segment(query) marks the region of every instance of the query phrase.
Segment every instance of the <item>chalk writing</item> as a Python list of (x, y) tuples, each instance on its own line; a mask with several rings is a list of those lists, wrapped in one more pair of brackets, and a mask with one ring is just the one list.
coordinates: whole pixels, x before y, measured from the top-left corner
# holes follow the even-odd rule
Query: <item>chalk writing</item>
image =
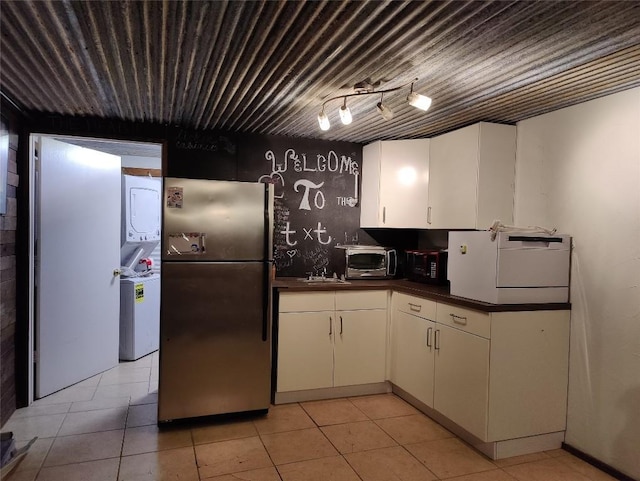
[(277, 140), (257, 138), (256, 142), (240, 146), (239, 158), (248, 159), (241, 161), (238, 172), (241, 180), (257, 179), (261, 182), (273, 184), (275, 193), (274, 214), (274, 261), (278, 275), (291, 276), (305, 275), (310, 271), (321, 272), (326, 268), (329, 274), (343, 258), (334, 247), (345, 236), (345, 241), (357, 235), (359, 228), (359, 208), (360, 145), (337, 142), (329, 150), (325, 141), (290, 139)]
[(267, 174), (263, 175), (258, 178), (258, 182), (272, 184), (274, 185), (274, 198), (284, 198), (284, 179), (282, 175), (278, 172), (272, 172), (271, 174)]
[(322, 246), (317, 246), (307, 251), (302, 255), (302, 259), (305, 263), (306, 268), (310, 269), (311, 273), (320, 273), (323, 269), (329, 265), (329, 253), (327, 248)]
[(316, 227), (318, 228), (313, 231), (317, 234), (317, 241), (321, 244), (330, 244), (332, 240), (332, 237), (330, 236), (329, 235), (325, 242), (322, 240), (321, 235), (326, 233), (327, 231), (326, 229), (322, 228), (321, 222), (318, 222), (318, 226)]
[(230, 153), (235, 153), (235, 146), (231, 140), (226, 137), (210, 131), (197, 131), (179, 130), (176, 136), (175, 145), (176, 148), (186, 150), (196, 150), (213, 152), (222, 151), (226, 151)]
[[(321, 222), (317, 222), (317, 226), (309, 227), (302, 227), (304, 234), (304, 240), (311, 239), (309, 240), (314, 240), (321, 244), (330, 244), (332, 240), (332, 235), (324, 236), (327, 232), (327, 229), (323, 227)], [(298, 244), (298, 240), (294, 240), (293, 236), (299, 231), (291, 229), (291, 224), (287, 220), (285, 228), (279, 231), (279, 233), (285, 236), (285, 241), (287, 246), (295, 246)], [(311, 234), (315, 234), (315, 237)]]
[(282, 234), (285, 236), (286, 244), (289, 246), (293, 246), (297, 245), (298, 241), (297, 240), (293, 241), (289, 238), (292, 234), (296, 234), (297, 231), (290, 228), (290, 222), (286, 221), (286, 227), (285, 229), (280, 231), (280, 234)]
[(312, 235), (313, 229), (314, 228), (308, 228), (303, 227), (303, 230), (305, 234), (304, 240), (311, 239), (312, 241), (313, 237)]
[(265, 154), (265, 158), (271, 162), (271, 171), (282, 173), (287, 172), (290, 159), (293, 166), (293, 170), (298, 173), (303, 172), (323, 172), (327, 171), (341, 174), (346, 173), (350, 175), (359, 175), (359, 164), (349, 156), (344, 155), (340, 156), (333, 150), (329, 151), (327, 155), (317, 154), (315, 161), (308, 160), (306, 153), (299, 154), (292, 148), (286, 150), (281, 160), (279, 162), (276, 155), (272, 150), (268, 150)]
[[(299, 191), (298, 187), (302, 186), (304, 189), (303, 195), (299, 205), (299, 209), (304, 210), (311, 210), (309, 199), (309, 189), (319, 189), (324, 185), (324, 182), (317, 184), (305, 179), (302, 179), (295, 182), (294, 187), (295, 192)], [(325, 200), (323, 192), (319, 190), (314, 194), (314, 203), (315, 207), (319, 209), (323, 209), (325, 204)]]
[(337, 204), (340, 206), (356, 207), (358, 200), (352, 197), (351, 197), (337, 197)]

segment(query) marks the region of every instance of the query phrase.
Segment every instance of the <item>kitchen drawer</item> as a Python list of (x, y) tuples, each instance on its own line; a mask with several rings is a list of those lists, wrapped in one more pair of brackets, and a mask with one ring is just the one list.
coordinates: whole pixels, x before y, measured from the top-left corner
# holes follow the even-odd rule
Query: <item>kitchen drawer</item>
[(387, 309), (388, 290), (379, 290), (377, 291), (359, 291), (355, 292), (335, 291), (335, 308), (337, 311), (348, 310), (378, 309)]
[(401, 293), (394, 293), (394, 304), (395, 308), (403, 312), (426, 319), (431, 320), (436, 320), (436, 302), (429, 300)]
[(463, 308), (439, 302), (437, 302), (436, 322), (450, 326), (475, 335), (490, 339), (491, 314)]
[(324, 311), (333, 311), (335, 307), (335, 291), (328, 291), (326, 292), (292, 293), (280, 293), (279, 300), (279, 312), (301, 312)]

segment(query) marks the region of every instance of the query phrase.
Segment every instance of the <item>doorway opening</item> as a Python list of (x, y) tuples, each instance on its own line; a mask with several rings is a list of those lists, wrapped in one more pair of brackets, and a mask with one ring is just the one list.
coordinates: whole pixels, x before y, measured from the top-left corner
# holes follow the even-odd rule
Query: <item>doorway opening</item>
[[(162, 144), (54, 135), (31, 134), (30, 138), (29, 175), (30, 238), (29, 243), (29, 403), (114, 367), (122, 360), (128, 362), (157, 350), (159, 345), (160, 204), (162, 196)], [(157, 208), (147, 208), (148, 203), (157, 201)], [(128, 316), (123, 324), (121, 316)]]

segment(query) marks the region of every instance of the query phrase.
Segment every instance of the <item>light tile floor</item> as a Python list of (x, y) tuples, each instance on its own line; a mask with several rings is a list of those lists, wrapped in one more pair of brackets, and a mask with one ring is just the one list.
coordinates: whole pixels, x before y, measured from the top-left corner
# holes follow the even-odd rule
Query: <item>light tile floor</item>
[(8, 478), (12, 481), (195, 481), (203, 480), (236, 481), (424, 481), (447, 479), (462, 481), (597, 481), (614, 479), (561, 449), (495, 461), (491, 461), (396, 396), (389, 394), (272, 406), (267, 415), (251, 419), (194, 425), (182, 425), (160, 429), (156, 426), (158, 373), (158, 352), (134, 362), (122, 363), (117, 367), (36, 402), (30, 407), (18, 410), (2, 430), (13, 431), (20, 447), (35, 435), (39, 437), (27, 456)]

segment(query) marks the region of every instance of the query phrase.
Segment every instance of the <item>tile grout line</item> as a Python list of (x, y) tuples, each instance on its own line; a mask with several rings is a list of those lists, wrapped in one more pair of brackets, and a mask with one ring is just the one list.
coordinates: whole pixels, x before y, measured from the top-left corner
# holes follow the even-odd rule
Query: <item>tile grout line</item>
[(191, 426), (189, 429), (189, 434), (191, 441), (191, 446), (195, 463), (196, 471), (198, 476), (198, 480), (202, 480), (196, 449), (195, 439), (193, 433), (193, 429)]
[(116, 477), (114, 481), (118, 481), (120, 478), (120, 472), (122, 464), (122, 460), (124, 452), (124, 444), (126, 436), (127, 426), (131, 404), (130, 405), (131, 400), (131, 396), (129, 396), (129, 401), (127, 405), (127, 410), (124, 423), (123, 434), (120, 450), (120, 455), (118, 459), (118, 468), (116, 473)]
[(282, 481), (282, 477), (280, 471), (274, 461), (269, 451), (264, 443), (264, 441), (262, 437), (262, 435), (255, 425), (255, 421), (252, 421), (253, 424), (259, 439), (264, 449), (277, 474), (281, 481)]
[[(313, 417), (302, 405), (302, 403), (299, 403), (304, 412), (308, 415), (325, 438), (334, 448), (338, 453), (338, 454), (346, 463), (360, 480), (364, 481), (363, 479), (354, 467), (350, 464), (348, 460), (343, 453), (341, 453), (339, 449), (327, 436)], [(353, 403), (349, 398), (343, 398), (347, 401), (358, 411), (362, 413), (366, 417), (368, 421), (372, 421), (370, 417), (356, 406)], [(341, 424), (349, 424), (347, 422)]]

